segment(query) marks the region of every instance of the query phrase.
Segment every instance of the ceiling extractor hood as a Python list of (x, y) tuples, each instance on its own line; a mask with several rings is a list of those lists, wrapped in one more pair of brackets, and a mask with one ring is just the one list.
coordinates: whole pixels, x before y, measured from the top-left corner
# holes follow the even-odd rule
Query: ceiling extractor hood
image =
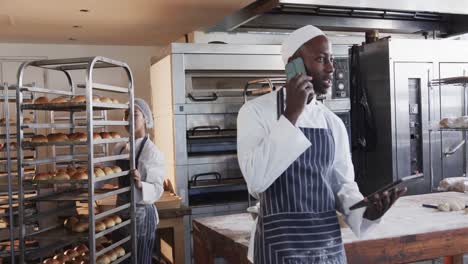
[(311, 24), (319, 27), (324, 30), (335, 31), (345, 31), (360, 32), (378, 28), (381, 32), (396, 33), (409, 33), (436, 32), (442, 36), (455, 34), (468, 31), (468, 1), (452, 0), (390, 0), (269, 0), (258, 0), (247, 7), (228, 17), (208, 31), (288, 31), (296, 29), (302, 26)]

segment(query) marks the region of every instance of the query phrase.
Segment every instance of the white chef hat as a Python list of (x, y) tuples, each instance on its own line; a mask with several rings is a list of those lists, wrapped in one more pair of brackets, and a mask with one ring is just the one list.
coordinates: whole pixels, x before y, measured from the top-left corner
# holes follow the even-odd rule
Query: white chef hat
[(304, 44), (310, 40), (318, 36), (325, 35), (320, 29), (312, 25), (308, 25), (303, 27), (296, 30), (290, 34), (282, 44), (282, 58), (285, 65), (288, 63), (288, 59)]

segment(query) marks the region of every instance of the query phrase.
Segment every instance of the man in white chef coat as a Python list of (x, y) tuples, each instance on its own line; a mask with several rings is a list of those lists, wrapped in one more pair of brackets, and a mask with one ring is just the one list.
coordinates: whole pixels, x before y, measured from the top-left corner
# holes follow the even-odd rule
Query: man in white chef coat
[(303, 60), (308, 75), (298, 75), (289, 80), (283, 90), (285, 97), (285, 108), (277, 111), (278, 96), (282, 94), (276, 91), (250, 101), (241, 108), (238, 118), (238, 157), (240, 166), (251, 194), (259, 200), (260, 206), (256, 227), (253, 231), (249, 248), (249, 259), (256, 264), (310, 264), (347, 263), (336, 212), (340, 211), (355, 234), (359, 236), (380, 221), (381, 217), (406, 190), (395, 189), (375, 196), (366, 202), (368, 206), (350, 211), (350, 207), (364, 198), (355, 182), (347, 132), (343, 123), (337, 116), (315, 99), (317, 95), (325, 94), (331, 86), (334, 69), (331, 45), (324, 33), (316, 27), (307, 26), (293, 32), (282, 44), (282, 56), (285, 64), (300, 56)]

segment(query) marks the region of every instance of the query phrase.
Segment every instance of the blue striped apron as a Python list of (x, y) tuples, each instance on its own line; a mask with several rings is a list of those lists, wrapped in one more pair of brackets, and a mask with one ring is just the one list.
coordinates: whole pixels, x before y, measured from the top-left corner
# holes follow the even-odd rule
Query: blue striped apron
[(331, 129), (315, 128), (300, 128), (311, 143), (310, 147), (295, 161), (286, 170), (267, 190), (260, 195), (260, 209), (255, 237), (254, 264), (343, 264), (347, 262), (341, 238), (341, 233), (335, 209), (335, 196), (330, 184), (330, 174), (335, 152), (335, 145)]
[[(153, 249), (156, 238), (156, 232), (158, 217), (156, 207), (152, 204), (136, 204), (136, 209), (135, 214), (136, 218), (137, 238), (137, 264), (152, 264)], [(121, 240), (129, 234), (130, 230), (128, 225), (128, 228), (121, 228), (113, 233), (113, 238), (114, 242)], [(118, 194), (117, 206), (128, 203), (131, 200), (130, 193)], [(148, 138), (145, 136), (137, 153), (135, 160), (136, 168), (138, 165), (140, 156)], [(129, 160), (118, 160), (116, 165), (120, 166), (122, 170), (130, 170), (130, 164)], [(129, 186), (132, 179), (130, 177), (119, 177), (119, 186)], [(120, 214), (125, 219), (130, 219), (130, 212), (128, 211)], [(132, 250), (128, 242), (123, 246), (128, 253)], [(146, 175), (142, 175), (142, 181), (146, 181)], [(124, 264), (130, 263), (130, 259), (127, 259)], [(125, 148), (125, 145), (120, 152), (121, 154)]]

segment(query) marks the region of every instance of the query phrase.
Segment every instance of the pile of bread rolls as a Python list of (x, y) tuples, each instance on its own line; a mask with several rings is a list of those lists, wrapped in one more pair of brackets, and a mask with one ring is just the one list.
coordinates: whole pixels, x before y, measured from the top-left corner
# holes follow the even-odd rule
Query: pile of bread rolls
[[(42, 135), (34, 135), (31, 139), (31, 143), (44, 143), (51, 142), (49, 143), (68, 142), (87, 142), (87, 133), (77, 132), (75, 133), (68, 134), (60, 133), (53, 133), (46, 136)], [(93, 140), (108, 139), (112, 139), (121, 138), (120, 134), (116, 132), (103, 132), (99, 133), (93, 133)]]
[[(17, 150), (17, 143), (15, 142), (10, 142), (10, 150)], [(7, 143), (0, 143), (0, 151), (6, 151)]]
[(46, 172), (38, 173), (34, 176), (33, 180), (35, 181), (52, 180), (87, 180), (88, 176), (87, 169), (86, 169), (82, 167), (77, 167), (75, 168), (70, 166), (65, 169), (64, 168), (56, 170), (57, 171), (51, 172)]
[[(53, 172), (45, 172), (37, 173), (32, 180), (37, 181), (58, 180), (62, 181), (71, 180), (87, 180), (89, 175), (87, 169), (82, 167), (75, 167), (69, 166), (66, 168), (62, 168), (57, 170)], [(118, 166), (113, 166), (111, 167), (96, 167), (93, 172), (94, 177), (102, 177), (113, 174), (122, 172), (122, 169)]]
[[(72, 249), (69, 249), (62, 253), (56, 255), (52, 258), (47, 259), (42, 262), (44, 264), (88, 264), (89, 262), (88, 258), (89, 250), (87, 246), (83, 244), (77, 246)], [(121, 257), (125, 256), (126, 253), (123, 247), (119, 246), (114, 249), (102, 255), (96, 259), (96, 264), (109, 264)], [(101, 245), (97, 245), (96, 248), (97, 251), (101, 251), (105, 248)]]
[(122, 171), (122, 169), (118, 166), (114, 166), (110, 167), (96, 167), (94, 170), (94, 176), (97, 177), (102, 177), (113, 174), (117, 173), (121, 173)]
[[(13, 124), (17, 121), (11, 118), (8, 119), (8, 123), (7, 120), (4, 118), (0, 118), (0, 125), (6, 125), (7, 123), (9, 124)], [(28, 123), (32, 123), (33, 121), (33, 119), (28, 117), (24, 117), (26, 118), (23, 118), (23, 123), (27, 124)]]
[[(86, 232), (89, 228), (89, 224), (86, 218), (73, 216), (68, 218), (64, 221), (64, 227), (74, 232), (81, 233)], [(122, 223), (122, 219), (117, 215), (112, 215), (105, 218), (101, 221), (96, 221), (95, 224), (95, 228), (96, 232), (100, 232), (119, 224)]]
[[(34, 104), (45, 104), (50, 103), (54, 104), (67, 103), (82, 103), (86, 102), (86, 96), (82, 95), (78, 95), (70, 98), (66, 97), (59, 97), (52, 99), (50, 99), (44, 96), (36, 98), (34, 101)], [(121, 103), (116, 99), (112, 99), (108, 97), (105, 97), (93, 96), (93, 102), (111, 103), (115, 103), (116, 104)]]

